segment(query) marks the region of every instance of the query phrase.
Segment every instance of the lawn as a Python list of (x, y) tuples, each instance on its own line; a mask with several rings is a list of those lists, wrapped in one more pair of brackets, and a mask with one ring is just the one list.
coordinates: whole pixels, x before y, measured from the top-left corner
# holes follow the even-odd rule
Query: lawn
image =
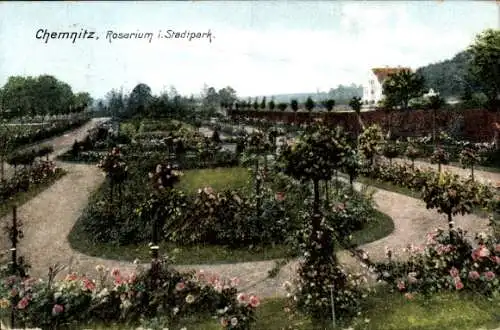
[[(355, 329), (388, 330), (472, 330), (480, 328), (493, 329), (500, 326), (500, 299), (489, 302), (486, 298), (468, 293), (442, 293), (426, 299), (417, 295), (413, 300), (409, 300), (399, 293), (390, 293), (383, 286), (376, 293), (368, 297), (363, 303), (364, 314), (360, 321), (361, 325), (352, 327)], [(284, 310), (286, 299), (280, 298), (263, 300), (257, 311), (257, 320), (252, 329), (259, 330), (279, 330), (295, 324), (293, 329), (314, 330), (308, 319), (304, 317), (299, 319), (289, 320), (288, 315)], [(190, 330), (217, 330), (221, 328), (217, 320), (196, 321), (191, 320), (181, 324)], [(122, 326), (116, 325), (112, 326), (93, 326), (92, 329), (98, 330), (127, 329)], [(336, 329), (345, 329), (349, 325), (345, 325)], [(333, 326), (327, 326), (324, 330), (333, 329)], [(91, 328), (88, 326), (82, 326), (81, 330)]]
[(184, 171), (184, 177), (183, 175), (177, 187), (187, 193), (195, 193), (200, 188), (209, 186), (218, 191), (226, 189), (238, 189), (248, 187), (250, 178), (250, 174), (248, 169), (241, 167), (234, 167), (230, 168), (200, 169)]

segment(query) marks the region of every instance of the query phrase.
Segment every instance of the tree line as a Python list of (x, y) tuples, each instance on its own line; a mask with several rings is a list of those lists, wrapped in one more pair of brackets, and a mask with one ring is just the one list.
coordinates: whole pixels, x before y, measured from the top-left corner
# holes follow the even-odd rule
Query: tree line
[(89, 93), (84, 92), (74, 93), (70, 85), (50, 75), (42, 75), (35, 77), (11, 76), (2, 88), (0, 88), (0, 118), (5, 119), (32, 116), (62, 115), (81, 112), (92, 104), (92, 99)]

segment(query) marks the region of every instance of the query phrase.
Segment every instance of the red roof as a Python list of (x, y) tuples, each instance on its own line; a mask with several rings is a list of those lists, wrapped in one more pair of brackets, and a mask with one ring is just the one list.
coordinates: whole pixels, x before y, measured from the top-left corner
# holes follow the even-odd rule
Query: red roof
[(390, 75), (398, 73), (404, 70), (408, 70), (411, 71), (411, 68), (405, 67), (401, 67), (391, 68), (388, 67), (384, 68), (373, 68), (372, 71), (377, 77), (380, 84), (382, 84), (386, 78)]

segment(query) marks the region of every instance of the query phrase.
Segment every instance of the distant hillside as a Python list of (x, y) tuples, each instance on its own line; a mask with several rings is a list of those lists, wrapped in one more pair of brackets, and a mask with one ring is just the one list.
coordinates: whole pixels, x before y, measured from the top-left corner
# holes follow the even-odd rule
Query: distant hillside
[(468, 76), (469, 62), (471, 59), (471, 54), (467, 51), (463, 51), (455, 55), (452, 59), (432, 64), (417, 69), (417, 73), (419, 73), (425, 78), (425, 84), (427, 89), (432, 88), (443, 96), (446, 97), (461, 97), (464, 93), (468, 85), (469, 85), (472, 91), (476, 91), (479, 89), (471, 83)]
[[(344, 104), (348, 104), (349, 101), (353, 96), (362, 97), (363, 93), (363, 87), (352, 84), (349, 86), (339, 85), (338, 87), (327, 92), (313, 93), (315, 92), (307, 93), (295, 93), (287, 94), (265, 95), (265, 96), (268, 101), (272, 99), (277, 103), (284, 102), (289, 103), (292, 99), (296, 99), (300, 103), (304, 103), (308, 97), (311, 97), (315, 102), (319, 102), (328, 99), (334, 99), (337, 105)], [(257, 96), (258, 102), (260, 102), (263, 96)], [(255, 97), (250, 97), (252, 103), (255, 99)], [(249, 97), (243, 99), (247, 100)]]

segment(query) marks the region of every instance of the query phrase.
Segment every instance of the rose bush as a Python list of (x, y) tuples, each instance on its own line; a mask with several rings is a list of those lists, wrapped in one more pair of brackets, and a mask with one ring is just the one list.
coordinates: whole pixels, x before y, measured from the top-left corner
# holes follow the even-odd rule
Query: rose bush
[(450, 155), (446, 150), (441, 147), (438, 146), (434, 151), (430, 158), (431, 165), (432, 164), (438, 164), (438, 172), (441, 172), (441, 166), (449, 164), (450, 160)]
[(405, 249), (408, 256), (407, 261), (394, 261), (395, 254), (389, 250), (389, 262), (376, 263), (375, 267), (379, 275), (379, 279), (390, 283), (398, 290), (403, 293), (415, 293), (430, 294), (445, 290), (466, 290), (490, 296), (498, 296), (500, 292), (500, 282), (498, 276), (500, 276), (500, 241), (489, 235), (483, 233), (477, 234), (473, 243), (466, 238), (466, 232), (460, 229), (455, 229), (453, 241), (443, 229), (437, 229), (427, 235), (427, 243), (423, 246), (417, 247), (412, 245)]
[(167, 260), (163, 260), (159, 272), (153, 277), (150, 269), (139, 269), (137, 273), (123, 274), (118, 269), (106, 270), (101, 266), (96, 267), (100, 277), (94, 279), (74, 273), (68, 274), (65, 279), (54, 282), (31, 278), (8, 277), (0, 280), (0, 310), (3, 318), (9, 316), (11, 308), (14, 310), (17, 323), (27, 327), (54, 328), (58, 326), (74, 326), (78, 324), (91, 324), (95, 322), (119, 322), (123, 324), (137, 324), (141, 318), (151, 318), (164, 317), (165, 322), (163, 326), (175, 326), (187, 316), (193, 315), (219, 318), (223, 329), (249, 329), (255, 318), (255, 311), (259, 304), (259, 297), (237, 291), (237, 279), (228, 280), (222, 279), (214, 274), (200, 272), (180, 273), (172, 269)]
[(359, 135), (358, 140), (358, 150), (364, 159), (368, 160), (370, 165), (374, 165), (374, 157), (380, 154), (382, 150), (383, 145), (384, 141), (384, 137), (381, 128), (377, 125), (373, 125), (368, 127)]

